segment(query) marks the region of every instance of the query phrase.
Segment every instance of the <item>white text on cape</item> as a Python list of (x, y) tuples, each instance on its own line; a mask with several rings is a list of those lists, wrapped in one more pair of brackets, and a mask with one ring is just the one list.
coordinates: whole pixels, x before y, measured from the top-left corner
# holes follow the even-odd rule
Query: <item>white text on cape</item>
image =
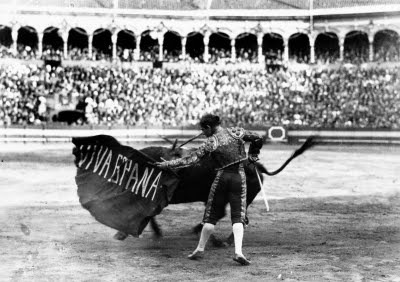
[(153, 168), (146, 167), (144, 162), (141, 163), (135, 162), (122, 155), (112, 151), (108, 147), (100, 145), (81, 145), (79, 149), (81, 153), (80, 160), (78, 167), (92, 172), (104, 178), (109, 182), (116, 184), (125, 190), (129, 189), (131, 192), (144, 198), (149, 198), (154, 199), (160, 179), (163, 171), (159, 171), (156, 175)]

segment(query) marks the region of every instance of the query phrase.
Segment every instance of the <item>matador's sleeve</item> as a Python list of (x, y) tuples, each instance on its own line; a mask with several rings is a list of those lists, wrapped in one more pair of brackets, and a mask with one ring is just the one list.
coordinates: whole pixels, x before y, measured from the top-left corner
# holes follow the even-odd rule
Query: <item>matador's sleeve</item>
[(175, 168), (186, 167), (194, 164), (200, 161), (201, 158), (215, 150), (217, 147), (217, 140), (215, 136), (211, 136), (197, 149), (188, 156), (181, 158), (173, 160), (167, 161), (164, 163), (170, 168)]
[(244, 133), (243, 137), (242, 137), (244, 141), (249, 142), (250, 142), (249, 150), (248, 154), (251, 155), (258, 155), (260, 152), (261, 147), (262, 149), (263, 143), (263, 138), (258, 134), (254, 132), (248, 131), (246, 130)]

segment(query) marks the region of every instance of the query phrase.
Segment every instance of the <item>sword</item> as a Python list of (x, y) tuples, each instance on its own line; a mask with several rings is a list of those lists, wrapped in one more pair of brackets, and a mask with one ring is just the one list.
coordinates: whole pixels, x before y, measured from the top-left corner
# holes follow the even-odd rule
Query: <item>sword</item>
[(262, 183), (257, 169), (254, 165), (256, 173), (259, 183), (261, 190), (262, 195), (264, 202), (265, 203), (267, 212), (269, 211), (269, 206), (267, 197), (265, 192), (263, 188), (263, 184)]

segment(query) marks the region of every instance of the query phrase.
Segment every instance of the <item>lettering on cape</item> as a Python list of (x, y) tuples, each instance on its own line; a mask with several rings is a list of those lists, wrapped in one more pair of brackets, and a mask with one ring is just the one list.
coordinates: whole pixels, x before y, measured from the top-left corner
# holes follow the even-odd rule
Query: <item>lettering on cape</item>
[(105, 179), (109, 182), (116, 184), (126, 190), (130, 190), (131, 192), (144, 198), (148, 198), (154, 200), (163, 171), (155, 172), (155, 168), (149, 167), (147, 166), (145, 161), (140, 161), (136, 162), (117, 152), (113, 151), (106, 146), (100, 145), (81, 145), (79, 148), (81, 154), (79, 163), (77, 164), (79, 168), (89, 171)]

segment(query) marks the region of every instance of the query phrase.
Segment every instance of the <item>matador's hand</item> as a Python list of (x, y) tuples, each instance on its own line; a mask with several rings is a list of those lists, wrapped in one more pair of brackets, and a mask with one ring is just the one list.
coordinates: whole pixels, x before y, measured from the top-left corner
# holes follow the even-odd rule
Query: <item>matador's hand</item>
[(153, 164), (159, 168), (164, 169), (168, 168), (168, 163), (166, 162), (156, 162)]
[(249, 155), (249, 157), (248, 158), (251, 163), (254, 163), (258, 161), (259, 159), (258, 155)]

